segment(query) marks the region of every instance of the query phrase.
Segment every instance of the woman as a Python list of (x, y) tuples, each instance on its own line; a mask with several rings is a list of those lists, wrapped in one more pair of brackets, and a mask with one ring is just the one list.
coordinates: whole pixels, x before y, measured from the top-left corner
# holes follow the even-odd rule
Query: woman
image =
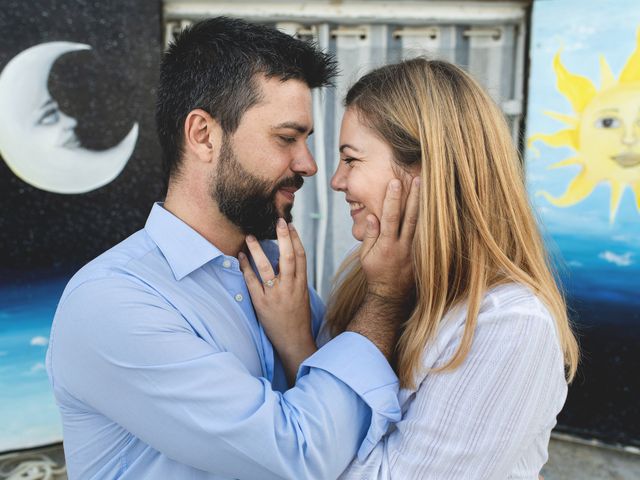
[[(354, 238), (365, 240), (368, 219), (380, 218), (388, 182), (399, 177), (407, 193), (413, 175), (420, 177), (419, 215), (412, 248), (414, 290), (411, 313), (400, 329), (395, 354), (403, 416), (366, 459), (354, 459), (342, 478), (535, 479), (546, 460), (549, 437), (566, 397), (566, 381), (574, 377), (578, 359), (578, 347), (567, 318), (564, 300), (555, 282), (525, 191), (521, 164), (501, 112), (483, 90), (468, 74), (450, 63), (419, 58), (378, 68), (361, 78), (347, 93), (340, 139), (341, 161), (330, 184), (336, 190), (344, 192), (352, 210)], [(361, 264), (361, 252), (355, 251), (343, 264), (327, 311), (325, 332), (332, 336), (339, 334), (355, 314), (371, 282)], [(261, 302), (258, 313), (268, 315), (266, 303)]]

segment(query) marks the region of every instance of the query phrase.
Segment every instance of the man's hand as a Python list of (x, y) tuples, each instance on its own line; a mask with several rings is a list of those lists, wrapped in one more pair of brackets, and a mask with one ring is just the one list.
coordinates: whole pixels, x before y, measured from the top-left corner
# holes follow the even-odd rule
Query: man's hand
[(402, 183), (396, 179), (391, 180), (388, 186), (383, 206), (382, 216), (379, 224), (375, 216), (370, 214), (367, 218), (367, 227), (360, 253), (360, 258), (363, 270), (366, 275), (369, 293), (391, 301), (404, 301), (411, 296), (415, 286), (413, 271), (413, 240), (417, 224), (419, 207), (419, 177), (412, 180), (404, 214), (402, 214)]
[(367, 216), (368, 224), (360, 255), (363, 270), (367, 278), (368, 292), (358, 312), (348, 325), (347, 330), (361, 334), (373, 342), (390, 361), (396, 344), (399, 327), (407, 317), (415, 288), (412, 248), (417, 223), (419, 207), (419, 179), (414, 177), (407, 200), (404, 215), (402, 215), (402, 188), (399, 180), (395, 179), (391, 181), (385, 197), (380, 225), (374, 215)]

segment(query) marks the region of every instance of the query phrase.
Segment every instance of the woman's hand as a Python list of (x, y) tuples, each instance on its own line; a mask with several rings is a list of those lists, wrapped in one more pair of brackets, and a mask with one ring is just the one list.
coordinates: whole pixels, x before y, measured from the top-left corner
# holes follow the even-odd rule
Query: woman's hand
[(390, 180), (383, 205), (382, 216), (380, 221), (373, 215), (367, 215), (367, 228), (360, 252), (360, 258), (363, 270), (367, 279), (369, 293), (392, 302), (405, 302), (414, 293), (415, 283), (413, 271), (413, 240), (418, 219), (419, 203), (419, 178), (415, 177), (412, 181), (404, 212), (402, 214), (402, 183), (397, 179)]
[(306, 271), (306, 255), (298, 234), (291, 223), (288, 227), (284, 219), (279, 218), (276, 229), (280, 253), (279, 264), (279, 275), (276, 276), (272, 266), (255, 237), (247, 236), (246, 243), (262, 280), (259, 280), (245, 255), (240, 253), (238, 258), (258, 318), (271, 342), (277, 351), (284, 365), (289, 384), (293, 386), (300, 363), (317, 350), (311, 331), (311, 313)]

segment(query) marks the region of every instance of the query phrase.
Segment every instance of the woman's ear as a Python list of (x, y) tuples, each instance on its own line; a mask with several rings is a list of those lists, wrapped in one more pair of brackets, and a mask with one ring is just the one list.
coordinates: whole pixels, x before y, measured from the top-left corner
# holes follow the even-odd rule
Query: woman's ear
[(184, 125), (184, 143), (185, 157), (192, 158), (197, 161), (208, 163), (213, 161), (217, 156), (221, 142), (222, 134), (221, 129), (217, 121), (207, 112), (201, 109), (194, 109), (187, 115)]

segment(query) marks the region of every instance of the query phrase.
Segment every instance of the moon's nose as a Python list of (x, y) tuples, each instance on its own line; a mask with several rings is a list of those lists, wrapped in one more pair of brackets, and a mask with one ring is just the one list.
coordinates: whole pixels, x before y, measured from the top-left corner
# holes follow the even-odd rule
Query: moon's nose
[(74, 130), (77, 125), (77, 120), (74, 118), (66, 115), (61, 112), (60, 113), (60, 122), (63, 126), (65, 129)]

